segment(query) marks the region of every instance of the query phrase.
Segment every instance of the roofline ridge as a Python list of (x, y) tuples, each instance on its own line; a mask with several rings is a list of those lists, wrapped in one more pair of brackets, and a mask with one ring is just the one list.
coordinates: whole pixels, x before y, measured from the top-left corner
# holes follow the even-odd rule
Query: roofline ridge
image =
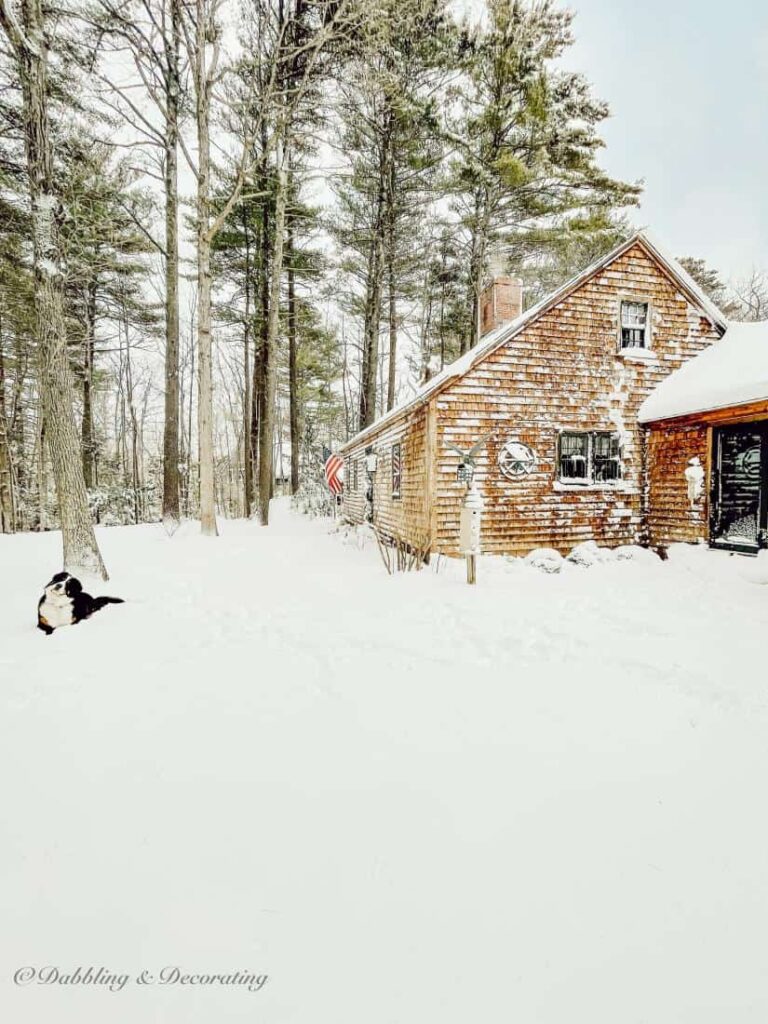
[[(601, 269), (611, 263), (635, 244), (641, 243), (653, 258), (662, 264), (667, 271), (703, 310), (716, 326), (725, 332), (729, 321), (675, 258), (670, 256), (646, 228), (639, 228), (588, 266), (574, 275), (552, 292), (513, 320), (501, 325), (487, 335), (485, 343), (481, 340), (477, 345), (461, 355), (418, 389), (410, 399), (388, 411), (339, 446), (339, 451), (345, 451), (367, 437), (372, 436), (389, 423), (393, 423), (410, 410), (417, 408), (458, 376), (464, 375), (481, 359), (489, 355), (499, 346), (512, 339), (517, 332), (565, 298), (571, 291), (587, 281)], [(467, 363), (466, 368), (458, 369), (463, 362)]]

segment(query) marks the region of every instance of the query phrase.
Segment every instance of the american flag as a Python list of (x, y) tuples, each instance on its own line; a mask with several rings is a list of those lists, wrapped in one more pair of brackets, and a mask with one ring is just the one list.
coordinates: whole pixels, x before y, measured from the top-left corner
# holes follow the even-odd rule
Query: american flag
[(332, 494), (336, 496), (342, 493), (343, 487), (343, 459), (337, 454), (332, 453), (327, 447), (323, 449), (324, 470), (327, 484)]

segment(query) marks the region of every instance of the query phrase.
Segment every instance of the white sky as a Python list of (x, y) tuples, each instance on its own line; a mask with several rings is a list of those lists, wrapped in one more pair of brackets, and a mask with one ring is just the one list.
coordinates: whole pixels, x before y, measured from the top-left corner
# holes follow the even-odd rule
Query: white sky
[[(631, 215), (638, 226), (647, 226), (675, 256), (702, 256), (726, 277), (745, 275), (754, 266), (768, 268), (768, 6), (765, 0), (642, 0), (574, 0), (576, 42), (564, 64), (587, 74), (598, 96), (611, 104), (612, 116), (601, 132), (607, 144), (601, 163), (611, 174), (628, 180), (645, 179), (642, 207)], [(482, 0), (464, 0), (463, 7), (478, 12)]]

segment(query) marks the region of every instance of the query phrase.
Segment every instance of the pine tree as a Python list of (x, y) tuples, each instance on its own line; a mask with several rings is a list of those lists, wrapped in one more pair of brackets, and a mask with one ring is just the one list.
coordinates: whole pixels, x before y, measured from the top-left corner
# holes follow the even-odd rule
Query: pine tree
[(718, 271), (710, 267), (702, 258), (683, 257), (678, 260), (683, 267), (726, 316), (738, 319), (743, 310), (739, 301), (722, 279)]
[(608, 211), (636, 202), (639, 188), (612, 179), (599, 168), (596, 158), (602, 143), (597, 129), (608, 113), (607, 105), (593, 97), (585, 77), (563, 70), (561, 60), (571, 43), (572, 11), (557, 8), (551, 0), (488, 0), (488, 26), (467, 32), (462, 51), (465, 74), (460, 89), (458, 116), (452, 116), (446, 129), (455, 149), (452, 189), (465, 240), (467, 273), (466, 324), (461, 349), (465, 351), (478, 340), (479, 300), (490, 252), (500, 248), (519, 264), (536, 251), (547, 236), (554, 243), (572, 218), (581, 218), (595, 211)]
[(98, 445), (93, 416), (93, 392), (99, 343), (97, 327), (101, 324), (120, 320), (138, 328), (146, 336), (157, 333), (158, 309), (145, 296), (149, 268), (147, 258), (153, 249), (142, 226), (150, 219), (151, 198), (135, 189), (135, 174), (127, 158), (115, 161), (109, 147), (96, 142), (87, 134), (77, 132), (70, 135), (62, 152), (61, 192), (67, 211), (61, 237), (70, 360), (81, 387), (82, 410), (81, 431), (82, 462), (86, 486), (90, 489), (96, 485)]
[[(362, 321), (359, 409), (359, 427), (370, 425), (377, 413), (377, 396), (390, 409), (395, 402), (397, 379), (398, 300), (413, 295), (417, 268), (422, 255), (417, 243), (429, 204), (440, 184), (436, 170), (444, 154), (436, 130), (439, 89), (444, 73), (443, 58), (451, 36), (451, 23), (443, 0), (377, 0), (346, 62), (340, 85), (342, 123), (339, 147), (347, 156), (350, 173), (337, 183), (338, 206), (336, 231), (349, 279), (361, 282), (362, 294), (347, 296), (348, 309)], [(388, 361), (386, 395), (377, 395), (381, 321), (388, 322)]]

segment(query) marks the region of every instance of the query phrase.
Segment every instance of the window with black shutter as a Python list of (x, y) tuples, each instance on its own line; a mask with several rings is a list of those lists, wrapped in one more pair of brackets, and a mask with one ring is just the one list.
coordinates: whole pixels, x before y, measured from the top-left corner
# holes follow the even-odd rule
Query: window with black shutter
[(392, 444), (391, 455), (392, 487), (392, 497), (398, 499), (401, 497), (402, 472), (401, 453), (401, 447), (400, 443)]

